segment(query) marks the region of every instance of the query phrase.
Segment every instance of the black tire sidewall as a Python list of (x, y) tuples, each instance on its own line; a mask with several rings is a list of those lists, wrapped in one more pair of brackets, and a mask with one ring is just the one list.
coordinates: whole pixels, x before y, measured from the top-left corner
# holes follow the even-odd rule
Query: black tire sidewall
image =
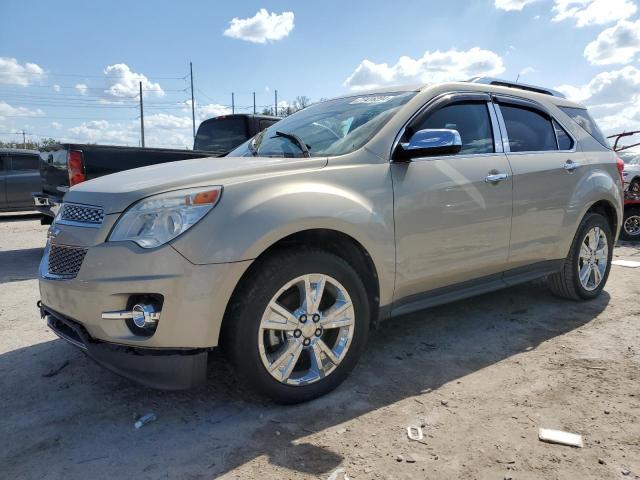
[(625, 227), (625, 222), (632, 216), (640, 216), (640, 208), (636, 207), (627, 207), (624, 214), (623, 223), (621, 230), (620, 235), (622, 239), (632, 241), (636, 241), (640, 240), (640, 234), (633, 235), (626, 232)]
[[(613, 235), (608, 222), (601, 214), (591, 214), (583, 220), (576, 236), (576, 240), (573, 246), (569, 259), (571, 263), (571, 277), (578, 295), (584, 299), (592, 299), (600, 295), (606, 284), (610, 272), (613, 253)], [(589, 230), (596, 226), (600, 228), (605, 234), (607, 241), (608, 250), (607, 265), (601, 283), (593, 290), (588, 290), (583, 287), (580, 281), (578, 270), (580, 248)]]
[[(330, 253), (319, 251), (300, 251), (302, 252), (277, 254), (273, 255), (256, 268), (257, 274), (250, 280), (229, 321), (233, 322), (233, 344), (229, 353), (240, 377), (258, 391), (279, 403), (296, 403), (310, 400), (329, 392), (338, 386), (355, 366), (366, 344), (370, 321), (370, 310), (365, 287), (354, 269), (342, 259)], [(259, 325), (264, 312), (268, 304), (280, 288), (293, 279), (303, 275), (314, 273), (329, 275), (340, 283), (347, 291), (353, 304), (355, 313), (355, 330), (349, 349), (345, 357), (337, 368), (325, 378), (308, 385), (300, 386), (285, 385), (273, 378), (263, 365), (258, 348)]]

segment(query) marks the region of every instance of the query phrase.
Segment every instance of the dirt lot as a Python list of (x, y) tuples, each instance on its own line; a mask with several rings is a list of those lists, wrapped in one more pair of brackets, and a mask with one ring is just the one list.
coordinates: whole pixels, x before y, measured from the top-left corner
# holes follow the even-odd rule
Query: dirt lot
[[(0, 476), (4, 478), (74, 479), (99, 478), (249, 478), (270, 479), (327, 478), (532, 479), (640, 479), (640, 269), (614, 266), (605, 293), (594, 302), (576, 303), (552, 298), (541, 284), (529, 284), (389, 321), (372, 336), (366, 354), (353, 374), (337, 391), (317, 401), (293, 407), (275, 406), (239, 386), (220, 355), (212, 355), (208, 386), (198, 390), (178, 393), (159, 392), (140, 387), (101, 368), (52, 334), (40, 319), (35, 306), (38, 296), (36, 272), (46, 233), (36, 217), (0, 217)], [(556, 428), (583, 434), (584, 449), (541, 443), (537, 438), (538, 427)], [(137, 431), (133, 426), (135, 416), (153, 411), (159, 419)], [(406, 426), (422, 424), (425, 435), (422, 443), (407, 440)], [(640, 247), (617, 246), (616, 257), (640, 260)]]

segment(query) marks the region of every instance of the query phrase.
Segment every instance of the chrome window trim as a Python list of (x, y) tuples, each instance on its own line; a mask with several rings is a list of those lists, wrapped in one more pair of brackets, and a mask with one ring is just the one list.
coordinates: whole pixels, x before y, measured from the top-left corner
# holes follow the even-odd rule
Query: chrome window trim
[(468, 100), (469, 101), (482, 101), (486, 102), (489, 115), (492, 122), (492, 127), (494, 138), (494, 152), (478, 154), (459, 155), (445, 155), (425, 157), (417, 157), (411, 161), (423, 159), (436, 159), (456, 157), (482, 156), (493, 155), (504, 152), (497, 152), (498, 144), (495, 143), (495, 138), (496, 130), (493, 124), (493, 118), (491, 114), (490, 104), (492, 103), (491, 96), (488, 92), (472, 91), (455, 91), (453, 92), (446, 92), (430, 99), (415, 112), (404, 124), (396, 135), (391, 147), (389, 155), (389, 162), (394, 164), (393, 155), (398, 145), (408, 126), (419, 116), (428, 113), (429, 109), (441, 108), (450, 103)]
[[(517, 97), (511, 97), (504, 95), (492, 95), (493, 102), (502, 132), (502, 136), (505, 153), (512, 155), (549, 154), (549, 152), (562, 153), (573, 153), (577, 152), (577, 140), (560, 121), (543, 106), (534, 101)], [(542, 111), (552, 119), (552, 126), (556, 140), (556, 146), (559, 147), (559, 143), (557, 138), (557, 134), (553, 125), (554, 120), (562, 127), (573, 142), (573, 147), (569, 150), (560, 150), (559, 148), (555, 150), (542, 150), (515, 152), (511, 152), (509, 142), (508, 134), (505, 121), (499, 103), (500, 98), (504, 98), (506, 104), (510, 101), (515, 105), (525, 106)]]
[(506, 153), (510, 153), (510, 146), (507, 133), (506, 126), (502, 113), (499, 106), (496, 102), (492, 101), (493, 108), (494, 108), (501, 135), (503, 152)]
[(499, 124), (498, 118), (496, 114), (493, 102), (490, 99), (487, 103), (487, 108), (489, 113), (492, 129), (494, 141), (494, 147), (495, 153), (504, 153), (504, 143), (502, 133), (502, 129)]
[(410, 160), (412, 162), (433, 161), (437, 160), (450, 159), (464, 158), (485, 157), (490, 157), (500, 155), (504, 155), (504, 152), (491, 152), (489, 153), (467, 154), (441, 155), (436, 155), (424, 157), (416, 157)]

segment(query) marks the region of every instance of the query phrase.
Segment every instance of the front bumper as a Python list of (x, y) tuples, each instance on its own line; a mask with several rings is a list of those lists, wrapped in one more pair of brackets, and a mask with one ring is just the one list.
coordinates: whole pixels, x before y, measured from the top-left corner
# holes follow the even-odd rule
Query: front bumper
[[(220, 264), (193, 265), (169, 245), (147, 250), (129, 242), (106, 242), (88, 247), (77, 276), (72, 279), (56, 279), (48, 275), (48, 259), (50, 247), (46, 248), (40, 266), (39, 285), (42, 304), (80, 324), (93, 339), (110, 343), (144, 348), (177, 349), (209, 348), (217, 346), (224, 312), (235, 287), (251, 261)], [(150, 337), (137, 334), (128, 327), (125, 320), (103, 319), (102, 313), (129, 309), (128, 302), (133, 295), (161, 295), (163, 299), (161, 316), (155, 331)], [(75, 227), (64, 227), (68, 238), (74, 237), (71, 230), (94, 230)], [(83, 242), (73, 242), (74, 247)]]
[(41, 317), (46, 319), (48, 327), (58, 336), (80, 349), (99, 364), (115, 373), (152, 388), (168, 390), (176, 390), (192, 388), (203, 384), (206, 379), (207, 351), (202, 349), (166, 350), (130, 347), (102, 342), (92, 338), (82, 325), (51, 309), (39, 302)]

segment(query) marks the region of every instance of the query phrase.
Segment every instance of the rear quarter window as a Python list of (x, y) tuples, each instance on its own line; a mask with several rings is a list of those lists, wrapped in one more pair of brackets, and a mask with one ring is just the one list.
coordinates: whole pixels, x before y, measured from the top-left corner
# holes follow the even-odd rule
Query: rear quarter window
[(601, 144), (607, 148), (611, 148), (606, 138), (596, 123), (586, 109), (579, 108), (565, 107), (560, 106), (559, 108), (570, 117), (582, 128)]

